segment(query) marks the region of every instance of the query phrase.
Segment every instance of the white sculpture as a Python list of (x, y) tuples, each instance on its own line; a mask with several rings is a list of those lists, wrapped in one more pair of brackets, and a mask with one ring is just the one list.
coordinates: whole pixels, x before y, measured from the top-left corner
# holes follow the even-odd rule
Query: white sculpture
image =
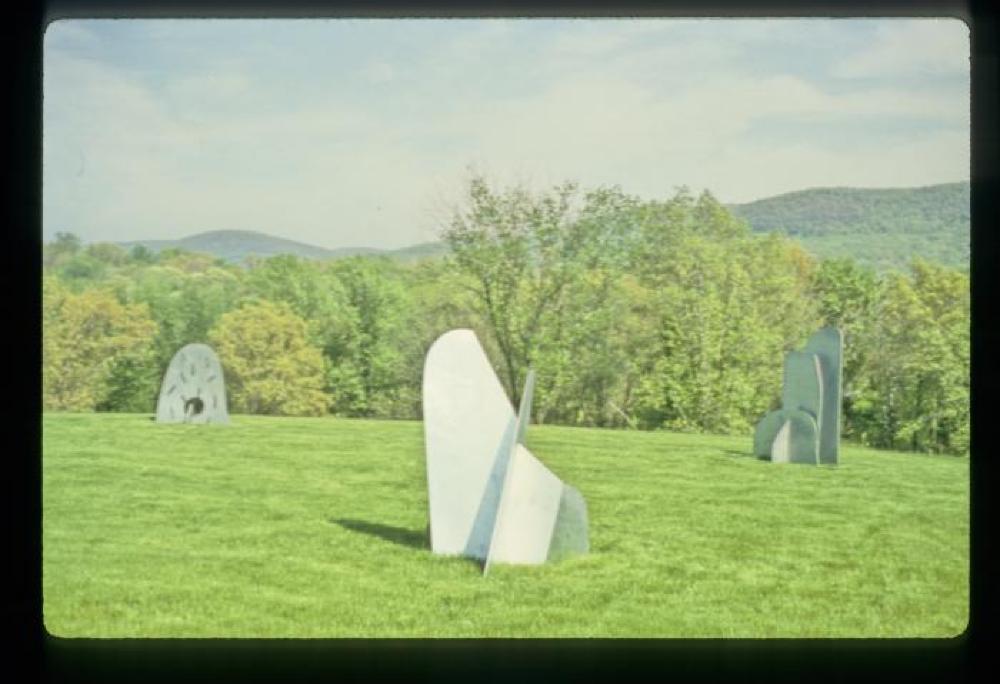
[(492, 563), (533, 564), (588, 550), (586, 504), (577, 490), (563, 483), (532, 455), (524, 443), (534, 383), (534, 372), (529, 372), (517, 416), (473, 331), (463, 329), (447, 332), (434, 342), (426, 357), (423, 380), (423, 406), (430, 519), (431, 546), (434, 553), (464, 555), (484, 561), (484, 574)]
[(204, 344), (195, 343), (183, 346), (173, 357), (164, 376), (157, 404), (156, 423), (229, 423), (223, 372), (220, 362), (211, 348)]

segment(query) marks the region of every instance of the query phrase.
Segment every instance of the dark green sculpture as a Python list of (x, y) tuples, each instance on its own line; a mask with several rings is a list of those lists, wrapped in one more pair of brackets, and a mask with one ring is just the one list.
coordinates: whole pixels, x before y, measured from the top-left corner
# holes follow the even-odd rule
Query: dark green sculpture
[(819, 463), (836, 465), (838, 461), (841, 423), (843, 338), (842, 332), (838, 328), (826, 327), (821, 329), (809, 338), (804, 351), (814, 353), (819, 357), (823, 381), (823, 399), (819, 453)]
[(777, 462), (837, 464), (839, 453), (842, 364), (842, 333), (838, 328), (824, 327), (810, 337), (803, 351), (791, 351), (785, 357), (782, 409), (767, 414), (756, 427), (754, 438), (754, 455)]

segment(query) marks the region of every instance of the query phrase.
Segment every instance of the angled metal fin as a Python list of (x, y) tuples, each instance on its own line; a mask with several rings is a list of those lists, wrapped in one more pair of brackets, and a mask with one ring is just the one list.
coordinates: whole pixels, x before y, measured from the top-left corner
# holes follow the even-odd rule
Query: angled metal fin
[(528, 371), (518, 412), (518, 426), (516, 442), (525, 446), (525, 438), (527, 427), (530, 421), (531, 408), (534, 388), (535, 373), (533, 369)]

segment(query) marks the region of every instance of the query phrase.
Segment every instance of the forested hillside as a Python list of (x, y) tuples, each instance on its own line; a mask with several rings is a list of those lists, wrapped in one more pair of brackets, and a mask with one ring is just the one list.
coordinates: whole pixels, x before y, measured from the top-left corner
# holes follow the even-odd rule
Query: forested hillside
[(44, 250), (43, 391), (46, 410), (153, 412), (160, 378), (175, 351), (189, 342), (207, 342), (220, 353), (233, 412), (419, 419), (421, 374), (425, 352), (435, 337), (454, 327), (475, 328), (511, 396), (517, 397), (529, 366), (538, 370), (532, 419), (537, 423), (751, 435), (755, 422), (780, 401), (783, 352), (800, 346), (817, 327), (829, 323), (845, 329), (844, 437), (876, 447), (967, 454), (969, 441), (969, 278), (964, 271), (917, 260), (903, 272), (879, 273), (849, 259), (818, 261), (788, 237), (754, 234), (708, 192), (696, 197), (683, 190), (668, 199), (647, 201), (608, 187), (584, 191), (569, 183), (542, 193), (494, 188), (478, 177), (469, 184), (465, 205), (441, 231), (448, 253), (441, 258), (408, 262), (370, 255), (316, 262), (288, 255), (251, 260), (244, 268), (206, 254), (82, 243), (63, 233)]
[(798, 239), (811, 252), (820, 257), (851, 257), (881, 270), (905, 269), (914, 256), (957, 267), (967, 267), (969, 262), (970, 228), (970, 183), (962, 182), (915, 188), (885, 189), (817, 188), (789, 193), (744, 204), (728, 205), (734, 214), (748, 221), (753, 231), (762, 233), (776, 231)]

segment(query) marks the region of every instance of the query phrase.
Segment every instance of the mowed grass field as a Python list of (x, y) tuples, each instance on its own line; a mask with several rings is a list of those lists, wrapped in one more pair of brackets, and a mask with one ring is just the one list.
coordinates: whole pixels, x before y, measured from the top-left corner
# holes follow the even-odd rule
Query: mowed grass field
[(541, 566), (495, 566), (486, 578), (473, 560), (432, 555), (427, 544), (427, 500), (422, 423), (234, 416), (230, 426), (156, 425), (147, 414), (45, 414), (43, 418), (43, 609), (47, 631), (61, 637), (948, 637), (964, 631), (968, 613), (969, 471), (968, 459), (875, 451), (844, 445), (838, 468), (773, 464), (750, 457), (751, 438), (531, 426), (527, 445), (554, 473), (584, 493), (590, 518), (591, 554)]

